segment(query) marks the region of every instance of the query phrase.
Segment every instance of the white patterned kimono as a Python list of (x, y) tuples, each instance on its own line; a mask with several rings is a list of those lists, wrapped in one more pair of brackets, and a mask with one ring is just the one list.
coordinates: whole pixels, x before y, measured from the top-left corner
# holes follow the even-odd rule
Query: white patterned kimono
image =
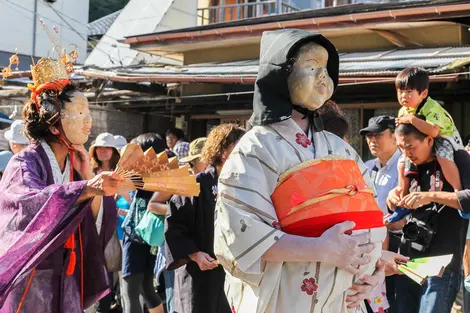
[(219, 191), (216, 211), (215, 234), (215, 254), (227, 273), (225, 287), (227, 298), (233, 312), (246, 313), (325, 313), (366, 312), (364, 305), (348, 311), (345, 299), (353, 282), (364, 275), (373, 273), (375, 265), (381, 254), (381, 243), (384, 239), (386, 232), (384, 227), (369, 230), (376, 245), (370, 264), (361, 268), (361, 275), (355, 276), (328, 263), (262, 262), (260, 257), (285, 233), (278, 228), (278, 220), (270, 196), (276, 188), (279, 176), (284, 172), (306, 161), (333, 154), (356, 160), (367, 184), (373, 189), (368, 170), (352, 147), (338, 137), (326, 131), (313, 133), (313, 150), (310, 141), (301, 140), (306, 137), (301, 129), (291, 118), (266, 126), (256, 126), (242, 138), (225, 164), (219, 178)]

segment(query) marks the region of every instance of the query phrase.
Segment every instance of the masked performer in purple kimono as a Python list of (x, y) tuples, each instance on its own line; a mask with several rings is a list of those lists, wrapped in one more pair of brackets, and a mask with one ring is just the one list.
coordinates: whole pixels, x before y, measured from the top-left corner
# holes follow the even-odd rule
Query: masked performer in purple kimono
[[(105, 172), (93, 177), (87, 152), (82, 145), (88, 140), (92, 123), (87, 98), (69, 81), (67, 61), (72, 54), (57, 61), (50, 59), (40, 59), (36, 65), (31, 67), (33, 80), (31, 100), (23, 107), (23, 118), (25, 122), (25, 132), (31, 141), (30, 145), (12, 158), (4, 173), (0, 188), (0, 313), (28, 312), (79, 313), (108, 293), (109, 284), (105, 268), (104, 249), (115, 228), (116, 209), (106, 203), (114, 199), (106, 197), (115, 194), (121, 180), (114, 172)], [(95, 218), (102, 200), (105, 208), (100, 235), (95, 226)]]

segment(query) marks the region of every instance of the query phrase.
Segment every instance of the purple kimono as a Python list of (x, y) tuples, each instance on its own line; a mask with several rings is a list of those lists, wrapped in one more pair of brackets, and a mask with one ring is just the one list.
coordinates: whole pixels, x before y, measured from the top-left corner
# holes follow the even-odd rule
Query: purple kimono
[[(115, 230), (116, 216), (116, 207), (113, 198), (103, 198), (103, 220), (101, 233), (98, 235), (90, 207), (90, 201), (78, 205), (74, 205), (86, 185), (86, 181), (77, 181), (56, 185), (54, 181), (51, 165), (44, 148), (38, 143), (34, 143), (12, 158), (0, 183), (0, 313), (15, 313), (21, 300), (32, 269), (37, 268), (23, 305), (22, 312), (67, 313), (83, 312), (80, 293), (81, 259), (77, 228), (81, 224), (84, 272), (84, 307), (87, 308), (109, 292), (109, 284), (105, 267), (104, 248)], [(64, 248), (64, 243), (75, 231), (77, 262), (73, 276), (64, 275), (69, 261), (69, 250)]]

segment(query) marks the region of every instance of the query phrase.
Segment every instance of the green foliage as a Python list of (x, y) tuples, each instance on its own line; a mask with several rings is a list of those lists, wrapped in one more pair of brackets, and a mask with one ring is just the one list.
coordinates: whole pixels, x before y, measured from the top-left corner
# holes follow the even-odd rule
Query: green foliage
[(124, 8), (124, 7), (130, 0), (90, 0), (89, 18), (89, 22), (91, 22), (102, 17)]

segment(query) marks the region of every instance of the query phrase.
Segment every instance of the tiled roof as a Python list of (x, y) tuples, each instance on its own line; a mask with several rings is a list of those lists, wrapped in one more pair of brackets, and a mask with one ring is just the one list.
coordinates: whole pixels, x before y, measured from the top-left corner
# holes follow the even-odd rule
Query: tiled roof
[(114, 22), (122, 11), (123, 10), (120, 10), (100, 18), (88, 24), (88, 36), (100, 36), (105, 34), (109, 28)]

